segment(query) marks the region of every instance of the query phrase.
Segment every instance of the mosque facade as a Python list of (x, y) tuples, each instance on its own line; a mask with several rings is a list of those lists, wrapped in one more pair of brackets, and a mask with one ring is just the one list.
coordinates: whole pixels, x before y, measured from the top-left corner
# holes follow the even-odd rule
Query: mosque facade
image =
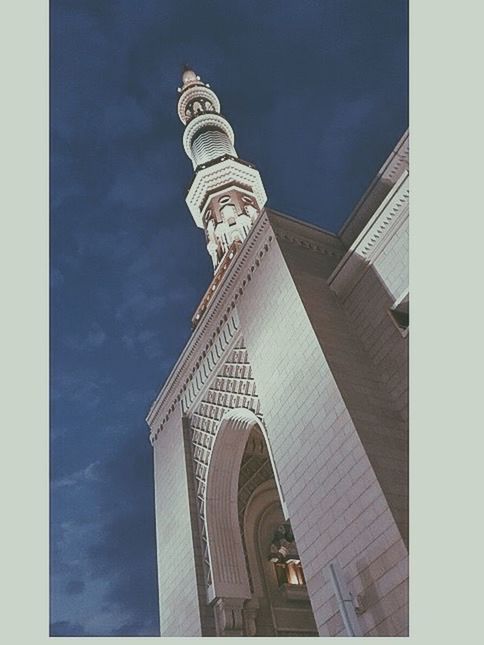
[(154, 459), (160, 622), (161, 636), (408, 636), (408, 133), (401, 138), (338, 235), (271, 210), (258, 168), (237, 156), (233, 129), (222, 113), (218, 95), (191, 70), (186, 68), (179, 91), (178, 114), (184, 126), (183, 145), (195, 172), (185, 200), (197, 226), (203, 229), (215, 275), (194, 314), (192, 335), (147, 416)]

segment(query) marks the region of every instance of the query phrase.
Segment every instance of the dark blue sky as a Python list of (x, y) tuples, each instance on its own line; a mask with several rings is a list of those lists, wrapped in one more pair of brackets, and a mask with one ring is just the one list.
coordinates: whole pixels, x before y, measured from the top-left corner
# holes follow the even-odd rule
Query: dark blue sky
[(144, 416), (190, 334), (190, 318), (211, 279), (211, 264), (201, 231), (194, 224), (183, 198), (193, 170), (181, 144), (182, 128), (175, 111), (182, 63), (188, 61), (219, 96), (223, 112), (234, 128), (238, 154), (259, 167), (271, 207), (336, 232), (407, 126), (407, 3), (400, 0), (187, 1), (183, 0), (52, 0), (51, 11), (51, 635), (156, 635), (158, 630), (151, 448)]

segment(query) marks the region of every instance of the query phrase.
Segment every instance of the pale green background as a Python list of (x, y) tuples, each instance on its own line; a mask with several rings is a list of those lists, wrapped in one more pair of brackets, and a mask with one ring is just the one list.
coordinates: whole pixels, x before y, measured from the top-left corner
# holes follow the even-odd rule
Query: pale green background
[[(482, 533), (482, 456), (484, 424), (478, 411), (483, 400), (482, 303), (484, 280), (482, 242), (484, 210), (479, 193), (484, 181), (481, 149), (483, 128), (482, 76), (484, 11), (479, 1), (417, 0), (411, 1), (411, 279), (412, 301), (411, 365), (411, 642), (420, 643), (474, 643), (483, 638), (481, 624), (484, 590), (481, 582), (484, 541)], [(1, 175), (2, 376), (2, 505), (1, 634), (5, 643), (44, 643), (48, 638), (48, 5), (43, 0), (2, 3), (1, 16)], [(109, 642), (148, 642), (150, 638), (112, 638)], [(364, 639), (385, 643), (386, 639)]]

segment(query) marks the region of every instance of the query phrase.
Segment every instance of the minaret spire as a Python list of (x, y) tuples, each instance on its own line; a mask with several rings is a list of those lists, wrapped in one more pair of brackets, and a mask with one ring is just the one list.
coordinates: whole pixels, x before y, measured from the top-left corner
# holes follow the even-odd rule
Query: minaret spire
[(191, 159), (195, 174), (185, 199), (197, 226), (205, 230), (208, 251), (212, 259), (215, 276), (225, 269), (247, 236), (254, 222), (267, 201), (267, 197), (258, 171), (254, 166), (240, 159), (234, 147), (235, 137), (231, 126), (221, 113), (220, 101), (208, 84), (204, 83), (192, 68), (185, 64), (182, 75), (182, 84), (179, 88), (178, 115), (185, 127), (183, 143), (186, 154)]

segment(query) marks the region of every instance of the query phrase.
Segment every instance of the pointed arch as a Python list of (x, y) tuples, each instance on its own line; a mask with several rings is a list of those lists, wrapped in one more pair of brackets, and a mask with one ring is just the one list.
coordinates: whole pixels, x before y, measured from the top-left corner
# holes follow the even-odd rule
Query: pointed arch
[(217, 597), (250, 598), (251, 594), (238, 517), (238, 479), (243, 455), (250, 434), (255, 425), (259, 428), (264, 438), (272, 468), (280, 502), (286, 519), (288, 515), (271, 448), (264, 425), (252, 410), (245, 408), (235, 408), (225, 412), (221, 420), (214, 442), (208, 464), (206, 485), (204, 496), (205, 518), (208, 552), (211, 568), (211, 584), (208, 590), (209, 602)]
[(208, 548), (212, 572), (212, 584), (209, 590), (209, 599), (220, 598), (232, 598), (249, 599), (251, 595), (238, 519), (238, 477), (243, 454), (250, 433), (255, 424), (259, 424), (259, 419), (249, 410), (240, 408), (229, 411), (222, 417), (212, 450), (208, 465), (207, 482), (205, 492), (205, 512)]

